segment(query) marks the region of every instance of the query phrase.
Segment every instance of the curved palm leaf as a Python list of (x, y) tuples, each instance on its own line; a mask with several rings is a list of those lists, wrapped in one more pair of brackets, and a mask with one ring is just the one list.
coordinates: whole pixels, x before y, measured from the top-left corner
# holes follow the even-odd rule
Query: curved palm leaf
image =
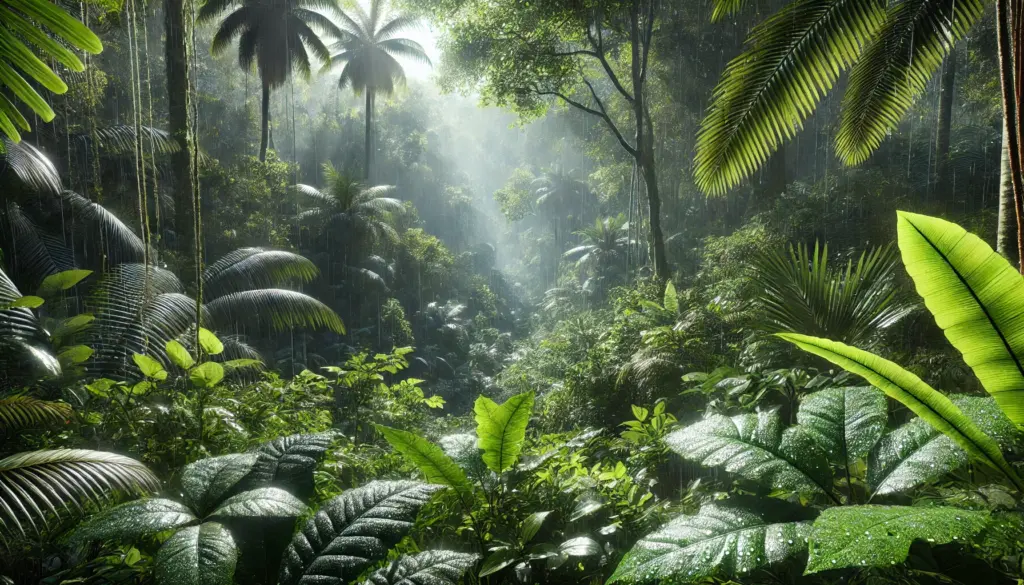
[(98, 244), (103, 241), (104, 247), (101, 253), (108, 255), (108, 261), (112, 264), (116, 264), (141, 261), (144, 256), (144, 244), (137, 234), (111, 212), (102, 206), (73, 191), (65, 190), (60, 195), (62, 202), (70, 207), (76, 214), (77, 218), (86, 221), (91, 233), (93, 241)]
[(232, 293), (213, 300), (205, 305), (213, 327), (229, 330), (233, 327), (251, 323), (255, 321), (270, 324), (277, 332), (299, 327), (322, 328), (339, 333), (345, 333), (345, 328), (339, 316), (323, 303), (305, 294), (285, 289), (261, 289)]
[(313, 262), (302, 256), (291, 252), (258, 248), (241, 248), (226, 255), (206, 268), (203, 273), (204, 292), (212, 297), (254, 289), (276, 287), (290, 281), (308, 283), (319, 275), (319, 271)]
[(914, 374), (889, 361), (868, 352), (833, 341), (795, 334), (778, 334), (781, 338), (791, 342), (804, 351), (817, 355), (855, 374), (859, 375), (948, 436), (973, 457), (1001, 472), (1019, 489), (1024, 488), (1024, 484), (1004, 457), (997, 443), (980, 429), (947, 397), (936, 391)]
[(137, 461), (120, 455), (98, 451), (62, 449), (19, 453), (0, 460), (0, 530), (24, 535), (38, 533), (47, 527), (50, 519), (70, 513), (69, 503), (80, 510), (83, 503), (102, 504), (116, 492), (141, 493), (158, 489), (159, 481), (146, 467)]
[(1, 168), (9, 170), (27, 187), (37, 192), (52, 194), (60, 194), (63, 188), (59, 173), (48, 157), (31, 144), (20, 142), (8, 138), (3, 140), (3, 154), (0, 158), (2, 164)]
[(792, 138), (813, 111), (823, 95), (830, 90), (841, 72), (853, 64), (885, 20), (885, 0), (795, 0), (751, 31), (746, 51), (730, 62), (714, 93), (710, 109), (699, 130), (695, 163), (695, 179), (700, 190), (713, 195), (722, 194), (751, 174), (785, 141)]
[(49, 423), (54, 424), (64, 424), (72, 415), (71, 405), (61, 402), (57, 402), (38, 399), (30, 396), (21, 395), (0, 398), (0, 430), (7, 433), (28, 427), (36, 426)]
[(940, 219), (898, 211), (899, 244), (906, 268), (926, 305), (952, 345), (958, 349), (983, 385), (1011, 420), (1018, 424), (1024, 424), (1024, 304), (1020, 299), (1020, 292), (1024, 286), (1024, 277), (982, 240), (957, 225)]
[(894, 130), (919, 95), (923, 93), (929, 80), (940, 66), (953, 43), (962, 38), (984, 13), (985, 4), (979, 0), (905, 0), (890, 4), (884, 25), (876, 34), (862, 56), (852, 68), (842, 107), (841, 121), (836, 139), (836, 153), (846, 164), (855, 165), (867, 159), (889, 133)]
[[(61, 94), (67, 91), (67, 86), (27, 44), (32, 44), (47, 59), (52, 59), (75, 71), (81, 71), (85, 68), (73, 51), (67, 49), (63, 44), (94, 54), (102, 51), (102, 42), (83, 24), (69, 15), (60, 6), (44, 0), (8, 0), (0, 8), (0, 83), (19, 101), (24, 103), (45, 121), (50, 122), (56, 115), (40, 94), (28, 82), (25, 77), (52, 92)], [(20, 141), (19, 129), (30, 130), (28, 122), (6, 95), (0, 98), (0, 131), (15, 142)]]

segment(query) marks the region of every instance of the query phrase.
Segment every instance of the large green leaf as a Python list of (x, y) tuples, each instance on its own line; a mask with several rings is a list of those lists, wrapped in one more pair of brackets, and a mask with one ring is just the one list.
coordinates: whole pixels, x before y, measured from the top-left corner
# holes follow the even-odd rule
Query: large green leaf
[(346, 585), (374, 562), (385, 557), (389, 548), (399, 542), (410, 530), (420, 509), (441, 486), (408, 481), (375, 481), (359, 488), (350, 490), (326, 503), (292, 540), (283, 557), (280, 580), (281, 585)]
[(181, 527), (197, 521), (193, 512), (184, 504), (164, 498), (149, 498), (126, 503), (97, 514), (81, 525), (70, 535), (69, 540), (74, 543), (108, 540), (130, 543), (140, 538)]
[(37, 291), (38, 295), (45, 298), (53, 296), (63, 291), (70, 289), (87, 277), (93, 273), (89, 270), (67, 270), (47, 276), (42, 282)]
[(232, 585), (237, 559), (237, 549), (230, 533), (223, 525), (215, 522), (207, 522), (197, 526), (187, 527), (174, 534), (163, 544), (156, 554), (154, 573), (157, 585)]
[(810, 553), (805, 574), (833, 569), (867, 566), (887, 567), (905, 561), (913, 541), (920, 539), (932, 544), (942, 544), (958, 541), (965, 542), (985, 528), (989, 519), (988, 512), (971, 511), (947, 507), (874, 506), (868, 505), (828, 508), (816, 519), (811, 534)]
[(907, 407), (917, 415), (949, 437), (971, 456), (1000, 471), (1021, 490), (1024, 486), (1014, 470), (1006, 461), (997, 443), (983, 432), (954, 404), (944, 395), (936, 391), (918, 377), (894, 363), (871, 353), (833, 341), (794, 334), (777, 334), (782, 338), (851, 372), (864, 377), (867, 381)]
[(533, 393), (528, 392), (511, 397), (502, 406), (483, 396), (478, 397), (474, 407), (479, 445), (483, 451), (482, 458), (488, 468), (496, 473), (500, 473), (514, 466), (524, 445), (526, 429), (533, 410), (534, 398)]
[(377, 425), (377, 429), (394, 449), (403, 455), (419, 469), (427, 481), (437, 484), (449, 486), (455, 489), (463, 501), (463, 506), (469, 506), (473, 500), (473, 488), (464, 470), (439, 447), (414, 433)]
[(477, 561), (478, 555), (444, 550), (434, 550), (422, 552), (412, 556), (403, 555), (389, 565), (370, 574), (364, 583), (368, 585), (457, 585), (463, 582), (462, 577)]
[(695, 180), (701, 190), (709, 194), (722, 194), (750, 175), (802, 127), (803, 122), (812, 114), (821, 98), (830, 91), (841, 72), (854, 64), (864, 47), (884, 22), (885, 2), (881, 0), (795, 0), (751, 31), (745, 51), (730, 62), (714, 91), (712, 103), (699, 131), (695, 164)]
[(1024, 302), (1021, 296), (1024, 285), (1024, 277), (1006, 260), (979, 238), (955, 224), (936, 218), (898, 211), (899, 244), (907, 271), (914, 281), (916, 288), (948, 339), (963, 355), (964, 359), (1010, 419), (1018, 425), (1024, 424)]
[(783, 431), (783, 425), (776, 411), (763, 411), (756, 414), (747, 414), (730, 417), (714, 414), (697, 423), (672, 433), (665, 439), (669, 447), (684, 458), (696, 461), (708, 467), (722, 467), (727, 471), (774, 489), (831, 495), (832, 480), (831, 471), (824, 453), (814, 445), (813, 440), (799, 427), (791, 427)]
[(272, 487), (265, 487), (243, 492), (230, 497), (220, 504), (210, 515), (218, 517), (290, 518), (302, 515), (307, 507), (298, 499), (283, 489)]
[(199, 460), (185, 467), (182, 473), (181, 482), (186, 502), (200, 515), (204, 515), (222, 500), (237, 483), (250, 472), (258, 459), (255, 453), (233, 454)]
[(300, 434), (281, 437), (263, 444), (256, 450), (257, 460), (251, 471), (244, 481), (244, 485), (248, 490), (256, 487), (271, 486), (283, 488), (301, 497), (311, 497), (313, 489), (313, 474), (318, 464), (338, 435), (331, 432), (313, 434)]
[(807, 396), (801, 401), (797, 415), (798, 422), (820, 447), (826, 451), (830, 460), (841, 465), (852, 466), (872, 449), (884, 432), (887, 421), (887, 405), (885, 395), (874, 387), (848, 387), (826, 389)]
[(675, 583), (704, 582), (705, 578), (718, 574), (737, 575), (783, 561), (806, 550), (811, 524), (803, 521), (775, 522), (765, 514), (760, 505), (747, 509), (736, 506), (717, 504), (707, 504), (701, 508), (698, 514), (680, 516), (653, 533), (641, 538), (624, 557), (608, 582), (643, 583), (671, 582)]
[[(966, 464), (968, 460), (967, 453), (948, 437), (922, 419), (916, 418), (883, 437), (872, 452), (869, 461), (867, 479), (874, 496), (905, 492), (918, 486), (933, 482)], [(1021, 440), (1021, 433), (1014, 424), (1003, 415), (991, 398), (959, 396), (951, 399), (983, 432), (1004, 446), (1015, 445)]]

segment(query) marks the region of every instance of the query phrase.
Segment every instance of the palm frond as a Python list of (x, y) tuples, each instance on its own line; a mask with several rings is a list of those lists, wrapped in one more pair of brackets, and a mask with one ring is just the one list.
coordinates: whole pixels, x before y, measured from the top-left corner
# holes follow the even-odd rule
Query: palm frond
[(101, 505), (112, 498), (117, 492), (140, 494), (157, 490), (160, 482), (146, 467), (134, 459), (111, 453), (96, 451), (63, 449), (19, 453), (0, 460), (0, 534), (25, 535), (43, 533), (52, 519), (71, 515), (71, 505), (81, 512), (83, 504)]
[(71, 406), (62, 402), (48, 401), (25, 395), (16, 395), (0, 398), (0, 430), (7, 433), (21, 429), (46, 424), (61, 424), (65, 422), (72, 416)]
[(6, 229), (0, 229), (0, 247), (9, 251), (5, 259), (13, 277), (29, 290), (34, 290), (46, 276), (74, 268), (74, 260), (70, 251), (62, 239), (43, 232), (25, 212), (23, 208), (13, 201), (7, 201), (5, 206), (0, 202), (0, 220)]
[(0, 160), (2, 164), (0, 169), (12, 171), (20, 182), (30, 189), (41, 193), (58, 194), (63, 190), (62, 182), (56, 168), (47, 156), (29, 143), (21, 142), (15, 142), (9, 139), (3, 139), (4, 152)]
[(210, 48), (211, 54), (218, 55), (228, 48), (235, 39), (252, 28), (252, 9), (246, 6), (242, 6), (226, 16), (219, 26), (211, 42)]
[[(137, 139), (135, 126), (129, 125), (113, 125), (97, 128), (95, 132), (98, 146), (102, 153), (114, 155), (123, 155), (133, 153), (136, 148)], [(145, 149), (151, 148), (157, 153), (163, 155), (181, 151), (181, 145), (167, 131), (147, 126), (141, 126), (141, 136)], [(91, 133), (83, 133), (77, 138), (90, 147), (93, 138)]]
[(107, 255), (110, 263), (115, 264), (137, 262), (144, 258), (144, 244), (138, 235), (115, 215), (100, 204), (93, 202), (74, 191), (66, 190), (61, 193), (61, 200), (77, 213), (77, 218), (87, 222), (88, 228), (92, 230), (90, 239), (96, 244), (103, 242), (105, 248), (99, 252)]
[(381, 42), (378, 46), (384, 51), (393, 57), (405, 59), (430, 66), (433, 64), (422, 46), (414, 41), (402, 38), (393, 38)]
[(229, 330), (255, 322), (268, 323), (274, 330), (283, 331), (295, 328), (323, 328), (339, 333), (344, 333), (344, 326), (340, 318), (335, 312), (318, 300), (299, 292), (282, 289), (263, 289), (236, 292), (221, 297), (207, 303), (211, 324), (218, 329)]
[(243, 248), (228, 254), (206, 268), (203, 273), (204, 289), (211, 298), (232, 293), (255, 289), (276, 287), (291, 281), (303, 283), (309, 282), (319, 275), (319, 270), (311, 261), (300, 255), (291, 252), (258, 248)]
[(380, 42), (390, 40), (397, 34), (416, 27), (419, 23), (419, 19), (412, 15), (407, 14), (397, 16), (381, 27), (375, 33), (375, 41)]
[(872, 39), (861, 58), (852, 68), (848, 87), (843, 100), (840, 126), (836, 138), (836, 153), (846, 164), (855, 165), (867, 159), (901, 120), (925, 88), (934, 71), (939, 68), (954, 42), (960, 39), (983, 16), (985, 5), (979, 0), (906, 0), (891, 4), (884, 25)]
[(844, 267), (835, 268), (829, 265), (827, 245), (821, 248), (816, 244), (812, 252), (806, 244), (790, 247), (787, 255), (777, 251), (759, 253), (752, 261), (752, 278), (759, 293), (758, 302), (767, 315), (766, 329), (775, 332), (794, 332), (837, 339), (849, 344), (868, 344), (874, 335), (904, 318), (915, 306), (900, 294), (894, 278), (899, 265), (898, 249), (891, 245), (863, 252), (855, 264), (851, 258)]
[(839, 74), (856, 62), (864, 48), (884, 22), (885, 0), (794, 0), (752, 31), (745, 51), (730, 62), (713, 95), (713, 101), (699, 131), (695, 164), (695, 179), (699, 188), (707, 194), (719, 195), (734, 187), (758, 168), (787, 140), (792, 138), (813, 111), (824, 94), (831, 90)]

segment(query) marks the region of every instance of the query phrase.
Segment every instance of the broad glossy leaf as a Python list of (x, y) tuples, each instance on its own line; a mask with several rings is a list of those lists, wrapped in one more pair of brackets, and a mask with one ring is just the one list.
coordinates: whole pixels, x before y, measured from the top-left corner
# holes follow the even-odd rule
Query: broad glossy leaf
[(281, 487), (301, 497), (311, 496), (313, 487), (313, 474), (318, 464), (337, 436), (330, 432), (314, 434), (300, 434), (277, 438), (260, 446), (256, 452), (257, 460), (245, 482), (247, 488), (270, 486)]
[(243, 492), (230, 497), (223, 502), (212, 512), (210, 516), (225, 517), (291, 518), (301, 516), (307, 508), (301, 501), (283, 489), (271, 487), (265, 487)]
[(810, 553), (805, 574), (849, 567), (872, 566), (885, 567), (906, 561), (911, 544), (919, 539), (935, 545), (958, 541), (968, 541), (988, 525), (989, 513), (947, 507), (875, 506), (868, 505), (835, 507), (827, 509), (815, 520), (811, 534)]
[(199, 460), (185, 467), (182, 473), (181, 482), (186, 502), (199, 514), (205, 515), (243, 478), (252, 470), (257, 460), (257, 453), (233, 454)]
[(77, 543), (107, 540), (116, 540), (122, 542), (132, 542), (142, 537), (177, 528), (198, 521), (193, 512), (184, 504), (164, 498), (150, 498), (125, 503), (95, 515), (76, 529), (69, 538), (70, 542)]
[(157, 585), (232, 585), (237, 559), (237, 549), (230, 533), (223, 525), (215, 522), (207, 522), (200, 525), (185, 528), (172, 535), (158, 550), (155, 559), (154, 575)]
[(225, 374), (223, 366), (216, 362), (206, 362), (194, 368), (189, 373), (189, 378), (193, 385), (203, 388), (211, 388), (217, 385), (223, 379)]
[[(967, 453), (948, 437), (918, 417), (884, 436), (873, 450), (869, 459), (867, 479), (874, 496), (905, 492), (916, 487), (933, 482), (966, 464), (968, 460)], [(961, 396), (951, 399), (981, 430), (1004, 446), (1009, 446), (1020, 442), (1021, 432), (1003, 414), (991, 398)]]
[(534, 512), (523, 521), (520, 532), (520, 539), (522, 543), (529, 543), (534, 538), (546, 519), (551, 513), (550, 511)]
[(791, 427), (784, 432), (777, 411), (764, 411), (759, 413), (733, 416), (712, 415), (699, 422), (666, 436), (666, 442), (671, 449), (683, 457), (710, 467), (722, 467), (727, 471), (771, 488), (806, 493), (831, 494), (832, 480), (831, 471), (824, 454), (799, 427)]
[(205, 328), (200, 328), (198, 333), (199, 343), (205, 353), (211, 355), (216, 355), (222, 353), (224, 350), (224, 345), (214, 333)]
[(984, 241), (955, 224), (936, 218), (898, 211), (899, 244), (905, 265), (927, 307), (948, 339), (963, 355), (964, 359), (1010, 419), (1018, 425), (1024, 424), (1024, 299), (1020, 296), (1024, 286), (1024, 277), (1004, 258), (989, 247)]
[(34, 309), (42, 306), (45, 302), (43, 298), (36, 296), (28, 295), (30, 296), (22, 296), (9, 303), (0, 306), (3, 310), (15, 308), (23, 308)]
[(534, 399), (533, 393), (524, 393), (509, 398), (502, 406), (483, 396), (478, 397), (474, 407), (479, 445), (483, 452), (482, 458), (488, 468), (496, 473), (500, 473), (514, 466), (521, 452), (525, 439), (526, 430), (533, 409)]
[(385, 557), (389, 548), (401, 540), (412, 527), (419, 510), (441, 486), (408, 481), (375, 481), (359, 488), (350, 490), (326, 503), (292, 540), (283, 557), (280, 580), (281, 585), (345, 585), (356, 577), (372, 563)]
[(841, 465), (854, 465), (859, 458), (865, 457), (883, 434), (887, 421), (887, 405), (885, 395), (875, 387), (858, 387), (831, 388), (808, 395), (800, 403), (796, 419), (806, 432), (827, 454), (830, 460)]
[(465, 573), (475, 565), (478, 555), (444, 550), (422, 552), (411, 556), (403, 555), (387, 566), (371, 573), (365, 582), (366, 585), (459, 585)]
[(997, 443), (983, 432), (952, 402), (944, 395), (936, 391), (914, 374), (892, 362), (865, 351), (834, 341), (795, 334), (776, 334), (782, 338), (793, 343), (802, 349), (830, 361), (852, 373), (862, 376), (870, 383), (909, 408), (913, 412), (948, 436), (971, 456), (1000, 471), (1019, 488), (1024, 486), (1014, 470), (1005, 460)]
[(62, 365), (77, 364), (85, 362), (92, 356), (94, 352), (92, 348), (86, 345), (76, 345), (62, 348), (58, 355), (58, 359)]
[(641, 538), (622, 560), (608, 582), (641, 583), (674, 582), (697, 582), (720, 571), (728, 575), (737, 575), (783, 561), (805, 550), (811, 526), (809, 522), (775, 522), (756, 508), (750, 510), (732, 506), (709, 504), (702, 507), (698, 514), (691, 516), (680, 516), (653, 533)]
[(167, 372), (157, 360), (148, 356), (136, 353), (132, 356), (135, 363), (138, 367), (141, 373), (146, 377), (158, 380), (165, 380), (167, 377)]
[(191, 368), (195, 364), (195, 360), (186, 348), (178, 340), (169, 340), (165, 346), (165, 350), (168, 356), (174, 364), (183, 369)]
[(69, 289), (75, 286), (82, 280), (92, 274), (92, 270), (67, 270), (47, 276), (42, 282), (36, 293), (42, 297), (48, 297)]
[(506, 546), (493, 551), (484, 560), (480, 569), (478, 576), (482, 578), (497, 573), (502, 570), (517, 562), (520, 559), (515, 550)]
[(378, 425), (377, 429), (385, 438), (393, 448), (404, 456), (418, 468), (426, 480), (433, 483), (452, 487), (457, 491), (465, 506), (470, 506), (473, 501), (473, 488), (464, 470), (443, 452), (441, 448), (413, 433)]

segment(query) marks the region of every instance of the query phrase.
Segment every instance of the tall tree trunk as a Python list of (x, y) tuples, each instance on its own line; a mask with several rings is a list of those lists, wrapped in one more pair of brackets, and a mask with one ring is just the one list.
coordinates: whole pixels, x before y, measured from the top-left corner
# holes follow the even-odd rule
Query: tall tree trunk
[[(631, 71), (633, 91), (633, 112), (636, 125), (635, 157), (643, 175), (648, 199), (650, 230), (650, 245), (657, 279), (667, 281), (671, 276), (666, 256), (666, 252), (661, 224), (661, 202), (657, 179), (655, 154), (654, 149), (653, 122), (650, 117), (645, 96), (646, 66), (652, 38), (650, 34), (653, 22), (647, 21), (647, 32), (641, 31), (641, 21), (642, 1), (633, 0), (630, 23), (631, 47)], [(653, 19), (653, 6), (649, 6), (648, 19)]]
[(946, 57), (941, 78), (939, 107), (937, 123), (938, 124), (935, 153), (936, 159), (936, 170), (935, 177), (937, 194), (946, 200), (953, 195), (949, 161), (952, 111), (954, 102), (957, 55), (954, 48)]
[[(1017, 58), (1024, 57), (1021, 53), (1022, 47), (1013, 46), (1021, 33), (1015, 26), (1015, 15), (1011, 12), (1009, 0), (997, 0), (997, 32), (999, 52), (999, 65), (1003, 107), (1004, 136), (1006, 140), (1005, 152), (1008, 159), (1009, 169), (1009, 178), (1012, 188), (1017, 224), (1015, 234), (1019, 260), (1024, 260), (1024, 232), (1021, 228), (1024, 221), (1024, 187), (1021, 174), (1022, 163), (1020, 145), (1020, 124), (1017, 82), (1024, 73)], [(1024, 15), (1017, 14), (1017, 18), (1024, 18)]]
[(1004, 125), (1002, 137), (1001, 160), (997, 236), (997, 251), (1015, 265), (1019, 264), (1019, 258), (1017, 242), (1017, 234), (1018, 228), (1011, 169), (1010, 166), (1008, 133)]
[(184, 0), (164, 0), (166, 46), (165, 44), (165, 61), (168, 97), (168, 114), (169, 130), (173, 138), (179, 142), (180, 148), (171, 155), (171, 161), (174, 190), (175, 215), (174, 220), (175, 246), (184, 265), (178, 272), (188, 278), (193, 272), (189, 269), (194, 249), (192, 185), (193, 169), (187, 146), (189, 131), (188, 93), (189, 89), (189, 67), (186, 43), (187, 36)]
[(364, 171), (365, 179), (369, 182), (371, 178), (372, 155), (373, 125), (374, 91), (372, 87), (367, 87), (365, 97), (365, 132), (364, 155), (365, 167)]
[(261, 142), (259, 156), (260, 162), (265, 161), (269, 142), (270, 112), (270, 101), (271, 89), (268, 82), (264, 81), (262, 85), (261, 123)]

